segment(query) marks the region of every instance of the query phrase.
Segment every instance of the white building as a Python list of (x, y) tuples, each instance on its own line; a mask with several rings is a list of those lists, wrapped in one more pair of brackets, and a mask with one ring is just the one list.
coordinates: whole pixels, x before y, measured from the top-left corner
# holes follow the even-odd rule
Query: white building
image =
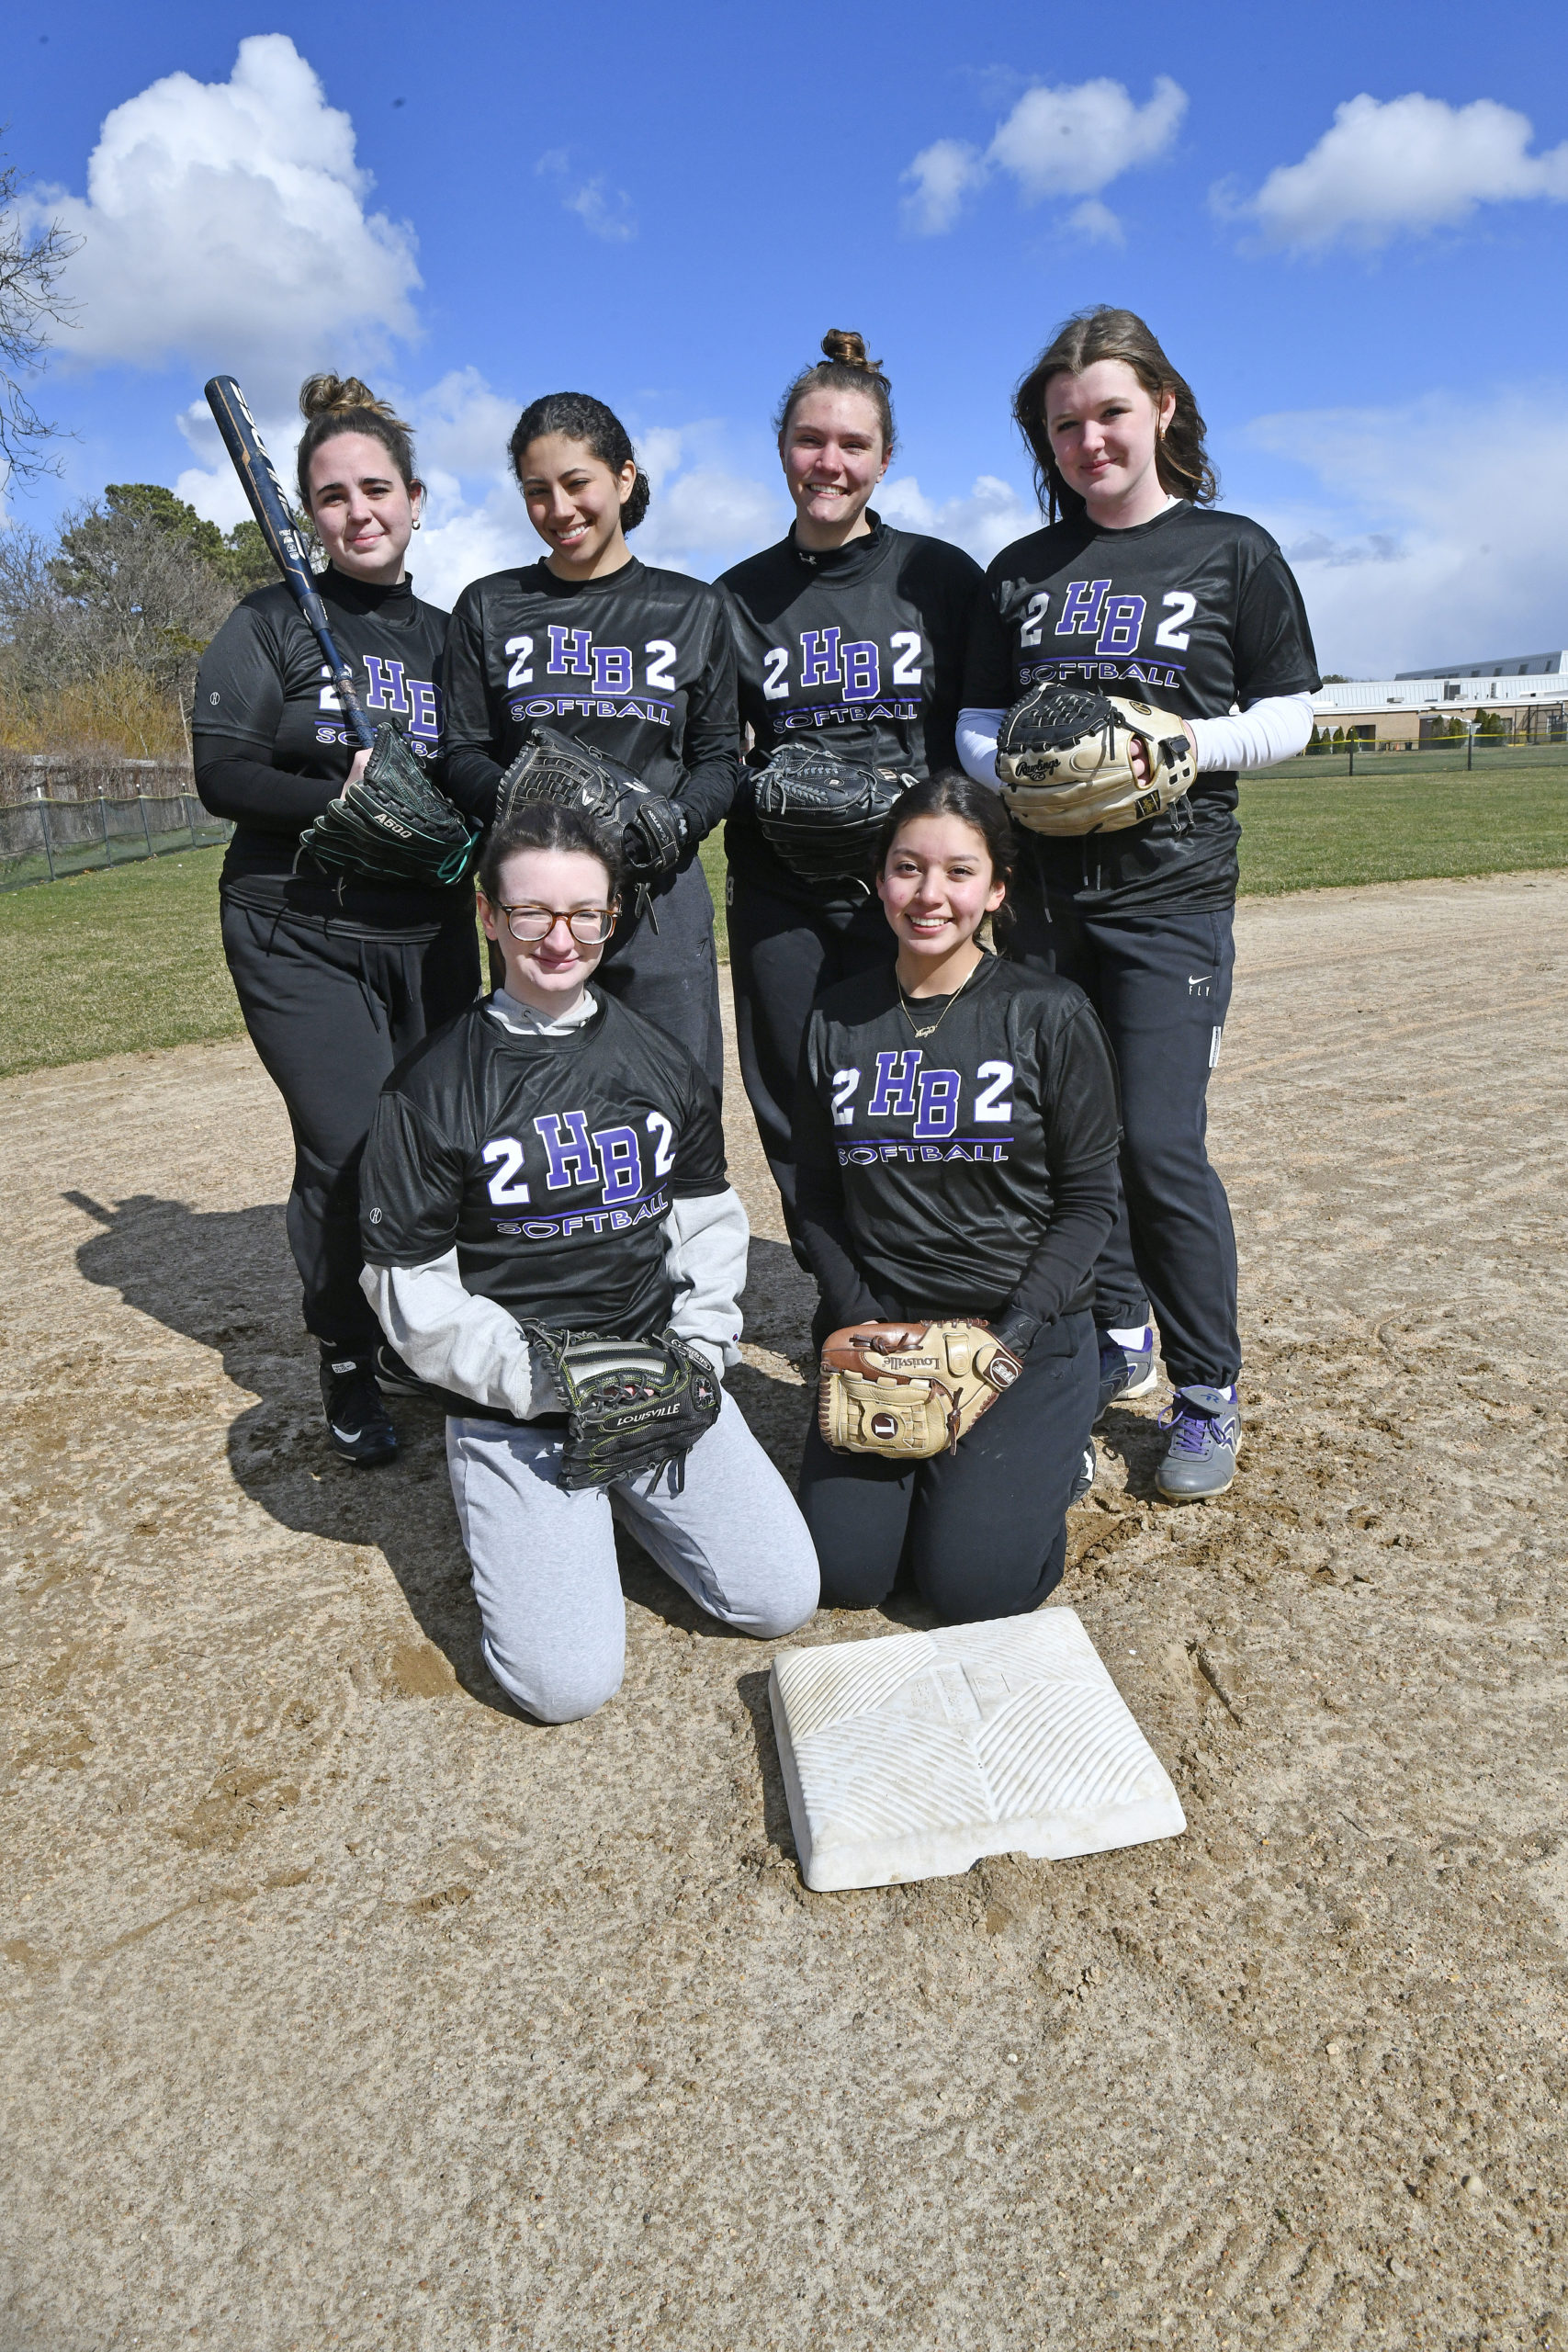
[(1325, 684), (1313, 698), (1314, 719), (1320, 729), (1342, 728), (1362, 739), (1383, 743), (1417, 741), (1423, 733), (1441, 732), (1436, 720), (1494, 711), (1532, 737), (1560, 741), (1568, 711), (1568, 650), (1441, 665), (1379, 680), (1363, 679)]

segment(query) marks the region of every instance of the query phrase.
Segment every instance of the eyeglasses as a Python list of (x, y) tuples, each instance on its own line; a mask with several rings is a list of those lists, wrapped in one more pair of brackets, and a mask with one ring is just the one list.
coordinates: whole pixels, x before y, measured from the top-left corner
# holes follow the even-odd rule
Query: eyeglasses
[(495, 911), (503, 916), (512, 937), (521, 943), (540, 944), (548, 938), (558, 922), (565, 922), (573, 940), (583, 945), (602, 945), (612, 934), (618, 910), (615, 907), (552, 910), (537, 904), (507, 905), (498, 902)]

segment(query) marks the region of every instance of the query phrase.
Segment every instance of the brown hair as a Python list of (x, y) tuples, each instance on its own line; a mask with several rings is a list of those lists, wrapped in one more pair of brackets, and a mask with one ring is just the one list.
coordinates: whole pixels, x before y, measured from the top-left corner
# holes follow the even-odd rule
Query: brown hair
[(1085, 502), (1060, 476), (1051, 449), (1045, 416), (1046, 392), (1050, 379), (1062, 373), (1078, 375), (1100, 360), (1120, 360), (1129, 367), (1158, 406), (1168, 392), (1175, 392), (1175, 411), (1155, 450), (1157, 479), (1168, 493), (1204, 505), (1218, 496), (1218, 481), (1204, 445), (1205, 425), (1190, 386), (1174, 368), (1145, 322), (1129, 311), (1102, 306), (1075, 314), (1063, 323), (1015, 391), (1012, 413), (1033, 456), (1037, 494), (1049, 520), (1075, 519), (1084, 512)]
[[(553, 434), (582, 443), (592, 456), (618, 476), (627, 463), (637, 463), (632, 443), (618, 417), (605, 403), (585, 393), (563, 392), (536, 399), (523, 412), (507, 445), (513, 469), (521, 487), (525, 453), (533, 440)], [(646, 516), (652, 490), (646, 473), (637, 467), (632, 489), (621, 504), (620, 520), (623, 534), (636, 528)]]
[(301, 503), (307, 513), (310, 512), (310, 465), (317, 448), (342, 434), (363, 434), (379, 441), (411, 493), (418, 481), (410, 426), (356, 377), (343, 379), (332, 373), (309, 377), (300, 388), (299, 409), (307, 423), (297, 453), (297, 481)]
[(1003, 882), (1010, 894), (989, 918), (995, 935), (1001, 940), (1015, 921), (1010, 895), (1019, 846), (1006, 805), (998, 791), (954, 769), (935, 774), (908, 788), (888, 813), (878, 838), (874, 864), (875, 874), (882, 876), (898, 835), (910, 822), (931, 816), (953, 815), (981, 834), (995, 878)]
[(615, 905), (621, 896), (624, 880), (624, 861), (619, 844), (606, 830), (580, 809), (553, 802), (525, 802), (515, 807), (490, 829), (477, 871), (478, 886), (492, 907), (499, 902), (502, 869), (508, 858), (521, 851), (538, 850), (584, 854), (602, 863), (607, 876), (607, 903)]
[(885, 454), (891, 456), (897, 444), (890, 386), (879, 361), (869, 359), (863, 338), (855, 331), (833, 328), (823, 336), (820, 347), (826, 358), (805, 369), (786, 390), (774, 421), (776, 435), (782, 443), (797, 403), (807, 394), (821, 390), (859, 393), (873, 401), (878, 415)]

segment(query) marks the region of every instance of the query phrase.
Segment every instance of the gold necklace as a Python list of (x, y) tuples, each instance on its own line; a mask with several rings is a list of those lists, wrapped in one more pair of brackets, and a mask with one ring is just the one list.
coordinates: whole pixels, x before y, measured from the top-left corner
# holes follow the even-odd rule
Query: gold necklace
[(976, 973), (986, 960), (983, 952), (978, 960), (950, 997), (941, 1014), (930, 1023), (924, 1026), (917, 1024), (896, 971), (895, 977), (901, 1007), (916, 1039), (925, 1039), (933, 1035)]

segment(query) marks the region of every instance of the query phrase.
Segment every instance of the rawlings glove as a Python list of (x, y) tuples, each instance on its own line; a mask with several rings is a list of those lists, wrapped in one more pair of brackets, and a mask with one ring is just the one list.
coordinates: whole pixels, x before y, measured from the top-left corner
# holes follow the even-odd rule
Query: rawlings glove
[(480, 835), (429, 779), (403, 736), (388, 721), (378, 726), (363, 776), (347, 786), (302, 834), (299, 851), (326, 870), (356, 878), (407, 887), (448, 888), (461, 881), (469, 870)]
[(558, 1473), (559, 1485), (570, 1490), (597, 1488), (660, 1469), (683, 1457), (716, 1419), (722, 1401), (722, 1387), (706, 1361), (671, 1329), (655, 1340), (627, 1341), (530, 1325), (523, 1327), (551, 1365), (570, 1422)]
[(844, 760), (819, 743), (788, 741), (779, 747), (764, 768), (750, 775), (750, 802), (761, 832), (782, 863), (800, 878), (819, 884), (853, 880), (869, 894), (869, 867), (886, 817), (915, 778), (910, 775)]
[[(1196, 756), (1179, 718), (1143, 702), (1063, 684), (1045, 684), (1024, 696), (1005, 715), (998, 735), (996, 769), (1011, 817), (1028, 830), (1054, 836), (1125, 830), (1155, 815), (1186, 793), (1196, 777)], [(1147, 779), (1139, 780), (1127, 755), (1134, 741), (1144, 743), (1148, 762)]]
[(637, 881), (650, 881), (679, 865), (691, 841), (691, 829), (684, 811), (674, 799), (650, 792), (626, 827), (623, 837), (623, 853), (628, 872)]
[(956, 1448), (959, 1440), (1022, 1370), (1020, 1358), (999, 1343), (985, 1321), (943, 1319), (924, 1324), (873, 1323), (847, 1327), (829, 1335), (822, 1351), (818, 1423), (825, 1443), (837, 1452), (873, 1453), (898, 1461), (926, 1459)]

